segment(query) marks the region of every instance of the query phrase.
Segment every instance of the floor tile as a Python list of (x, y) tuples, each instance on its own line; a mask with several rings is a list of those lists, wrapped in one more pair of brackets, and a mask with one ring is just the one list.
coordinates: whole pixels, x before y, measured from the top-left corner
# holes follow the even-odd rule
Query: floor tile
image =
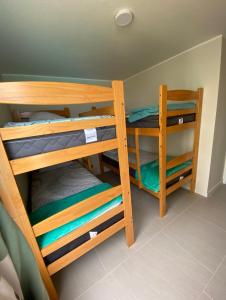
[(160, 233), (147, 244), (114, 271), (113, 274), (120, 284), (127, 287), (127, 289), (139, 299), (181, 299), (195, 299), (199, 296), (212, 274), (205, 268), (199, 264), (176, 243), (171, 239)]
[(199, 261), (209, 269), (214, 272), (226, 253), (226, 232), (217, 226), (198, 217), (188, 210), (181, 215), (171, 224), (163, 231), (170, 236)]
[(222, 185), (215, 193), (208, 198), (200, 197), (198, 198), (196, 202), (192, 204), (191, 209), (193, 213), (206, 219), (214, 223), (219, 226), (226, 231), (226, 203), (225, 190), (225, 186)]
[(226, 298), (226, 259), (225, 259), (223, 264), (221, 265), (212, 279), (208, 285), (207, 289), (206, 287), (206, 292), (215, 300), (225, 300)]
[(211, 298), (208, 294), (204, 293), (200, 294), (202, 295), (196, 300), (213, 300), (213, 298)]
[(93, 299), (100, 300), (137, 300), (126, 288), (126, 287), (119, 285), (113, 276), (109, 275), (103, 279), (93, 286), (87, 291), (84, 294), (77, 298), (79, 300), (95, 300)]
[(130, 249), (127, 246), (125, 237), (124, 230), (123, 230), (118, 233), (114, 235), (107, 240), (105, 242), (98, 246), (95, 249), (100, 261), (102, 262), (105, 269), (108, 273), (110, 271), (118, 265), (124, 260), (128, 257)]
[(105, 275), (105, 271), (96, 254), (94, 249), (71, 264), (67, 267), (63, 269), (54, 276), (54, 282), (56, 287), (59, 292), (60, 299), (65, 300), (74, 300), (76, 296), (78, 296), (86, 290), (97, 281)]

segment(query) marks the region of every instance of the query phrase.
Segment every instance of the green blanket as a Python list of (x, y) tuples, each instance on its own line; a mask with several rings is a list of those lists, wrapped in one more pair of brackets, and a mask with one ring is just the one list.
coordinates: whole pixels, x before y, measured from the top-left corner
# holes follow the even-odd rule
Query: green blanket
[[(109, 183), (102, 183), (98, 185), (85, 190), (79, 193), (65, 198), (61, 200), (54, 201), (43, 206), (36, 210), (30, 214), (30, 220), (33, 225), (61, 211), (75, 204), (85, 200), (90, 197), (106, 190), (112, 187)], [(40, 247), (43, 248), (47, 246), (56, 240), (60, 238), (74, 230), (78, 228), (101, 215), (112, 208), (118, 205), (123, 201), (120, 195), (112, 200), (83, 216), (44, 234), (38, 237), (37, 240)]]
[[(144, 187), (157, 193), (160, 189), (159, 174), (159, 162), (160, 161), (157, 160), (150, 162), (141, 166), (141, 180)], [(177, 166), (167, 170), (166, 175), (167, 177), (188, 166), (192, 164), (192, 160), (190, 160)], [(135, 174), (135, 178), (138, 179), (138, 174), (136, 170)], [(168, 155), (167, 160), (168, 161), (172, 159), (173, 158), (169, 156)]]

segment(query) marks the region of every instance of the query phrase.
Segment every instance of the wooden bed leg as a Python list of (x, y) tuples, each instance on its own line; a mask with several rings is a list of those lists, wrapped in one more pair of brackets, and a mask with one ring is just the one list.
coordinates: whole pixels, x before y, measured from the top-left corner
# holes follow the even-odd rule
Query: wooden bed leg
[(161, 85), (160, 87), (159, 116), (160, 129), (159, 138), (159, 170), (160, 188), (159, 197), (160, 213), (160, 217), (164, 216), (166, 212), (166, 144), (167, 140), (166, 137), (167, 137), (166, 133), (167, 107), (167, 86), (165, 85)]
[(51, 300), (57, 300), (58, 298), (55, 288), (53, 284), (49, 273), (47, 269), (42, 256), (35, 237), (30, 223), (19, 191), (10, 165), (2, 141), (0, 137), (0, 186), (1, 198), (2, 202), (8, 213), (16, 223), (21, 230), (30, 246), (35, 257), (44, 283), (48, 292), (49, 296)]
[(135, 128), (135, 144), (136, 154), (135, 152), (136, 158), (136, 165), (138, 177), (138, 186), (140, 190), (142, 187), (141, 171), (140, 158), (140, 151), (139, 134), (139, 128)]
[(104, 174), (104, 166), (102, 158), (102, 154), (100, 154), (98, 155), (99, 161), (100, 175), (103, 176)]
[(125, 109), (124, 100), (123, 81), (113, 81), (112, 84), (114, 96), (114, 109), (116, 121), (116, 130), (118, 142), (118, 146), (119, 166), (121, 183), (123, 191), (122, 192), (123, 201), (125, 209), (124, 211), (125, 225), (125, 230), (127, 245), (130, 246), (134, 243), (134, 234), (133, 225), (132, 208), (130, 187), (129, 170), (128, 157), (127, 140), (125, 118)]
[(198, 91), (199, 96), (197, 102), (196, 107), (197, 111), (196, 116), (196, 124), (194, 132), (194, 136), (193, 153), (192, 173), (192, 179), (190, 188), (192, 192), (195, 192), (196, 181), (197, 169), (198, 156), (199, 144), (200, 131), (201, 121), (202, 106), (203, 92), (203, 88), (199, 88)]

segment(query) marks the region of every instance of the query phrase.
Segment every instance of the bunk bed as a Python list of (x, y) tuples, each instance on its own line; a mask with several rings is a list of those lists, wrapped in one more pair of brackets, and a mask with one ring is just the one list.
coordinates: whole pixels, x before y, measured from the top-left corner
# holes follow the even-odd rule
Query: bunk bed
[[(134, 241), (131, 199), (129, 183), (126, 130), (124, 106), (123, 83), (119, 81), (112, 81), (112, 87), (106, 87), (71, 83), (41, 82), (22, 82), (0, 83), (0, 103), (11, 105), (66, 105), (90, 103), (112, 102), (114, 109), (110, 115), (98, 117), (72, 118), (67, 119), (18, 122), (9, 123), (0, 129), (0, 194), (1, 200), (10, 215), (21, 229), (31, 247), (39, 266), (41, 275), (49, 293), (50, 299), (59, 299), (51, 279), (52, 275), (75, 260), (120, 230), (124, 228), (128, 246), (132, 245)], [(118, 149), (119, 161), (120, 185), (114, 187), (102, 182), (75, 160), (114, 149)], [(16, 175), (32, 172), (31, 204), (32, 212), (28, 213), (16, 182)], [(63, 143), (58, 142), (63, 139)]]
[[(183, 90), (168, 90), (166, 85), (160, 85), (159, 104), (155, 114), (147, 116), (131, 123), (127, 118), (127, 135), (134, 138), (135, 142), (133, 147), (128, 147), (129, 161), (129, 172), (131, 182), (149, 193), (159, 199), (160, 211), (160, 216), (163, 217), (166, 212), (166, 197), (185, 184), (190, 182), (190, 189), (193, 193), (195, 189), (200, 129), (203, 89), (199, 88), (197, 91)], [(167, 136), (171, 134), (183, 131), (192, 128), (194, 129), (193, 150), (176, 157), (167, 156)], [(117, 152), (113, 151), (109, 151), (99, 155), (100, 167), (101, 173), (104, 173), (104, 167), (106, 167), (119, 175), (119, 166)], [(140, 148), (140, 136), (158, 138), (159, 144), (158, 158), (156, 161), (156, 153), (145, 153)], [(112, 112), (112, 105), (104, 108), (97, 108), (93, 107), (91, 111), (80, 115), (85, 116), (110, 113)], [(169, 110), (169, 103), (174, 103)]]

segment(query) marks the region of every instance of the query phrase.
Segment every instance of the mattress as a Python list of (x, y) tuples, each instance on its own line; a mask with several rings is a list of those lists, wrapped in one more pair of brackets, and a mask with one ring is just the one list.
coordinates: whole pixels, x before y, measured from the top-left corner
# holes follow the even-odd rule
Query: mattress
[[(86, 144), (86, 136), (84, 130), (78, 130), (74, 131), (48, 135), (25, 138), (6, 141), (4, 143), (8, 156), (10, 160), (49, 152)], [(103, 141), (115, 138), (116, 134), (115, 127), (113, 126), (105, 126), (96, 128), (97, 137), (97, 141)]]
[[(92, 196), (111, 188), (111, 184), (103, 183), (99, 180), (91, 173), (77, 163), (77, 164), (70, 166), (63, 165), (55, 169), (47, 170), (34, 174), (35, 178), (33, 177), (35, 184), (32, 189), (32, 199), (33, 211), (29, 216), (32, 226), (59, 212), (75, 204), (85, 200)], [(41, 249), (43, 248), (74, 230), (80, 227), (105, 213), (106, 212), (119, 205), (122, 201), (121, 195), (88, 213), (40, 236), (36, 239)], [(74, 173), (77, 174), (73, 178), (69, 177)], [(69, 182), (67, 187), (65, 183), (66, 178)], [(47, 177), (52, 179), (46, 183)], [(57, 182), (53, 180), (58, 178)], [(53, 174), (57, 174), (54, 178)], [(64, 191), (60, 191), (62, 187)], [(76, 180), (75, 178), (80, 178), (80, 179)], [(39, 180), (39, 186), (37, 185)], [(37, 192), (36, 190), (35, 185), (37, 188)]]
[[(159, 128), (159, 115), (152, 115), (131, 123), (127, 120), (126, 125), (129, 128)], [(190, 114), (186, 115), (182, 115), (170, 117), (167, 118), (167, 126), (173, 126), (179, 124), (191, 122), (195, 121), (195, 114)]]
[(77, 162), (70, 162), (57, 165), (53, 167), (44, 168), (39, 171), (32, 173), (31, 194), (31, 207), (33, 211), (44, 205), (54, 201), (60, 200), (67, 197), (78, 193), (82, 191), (102, 183), (101, 181), (79, 163)]

